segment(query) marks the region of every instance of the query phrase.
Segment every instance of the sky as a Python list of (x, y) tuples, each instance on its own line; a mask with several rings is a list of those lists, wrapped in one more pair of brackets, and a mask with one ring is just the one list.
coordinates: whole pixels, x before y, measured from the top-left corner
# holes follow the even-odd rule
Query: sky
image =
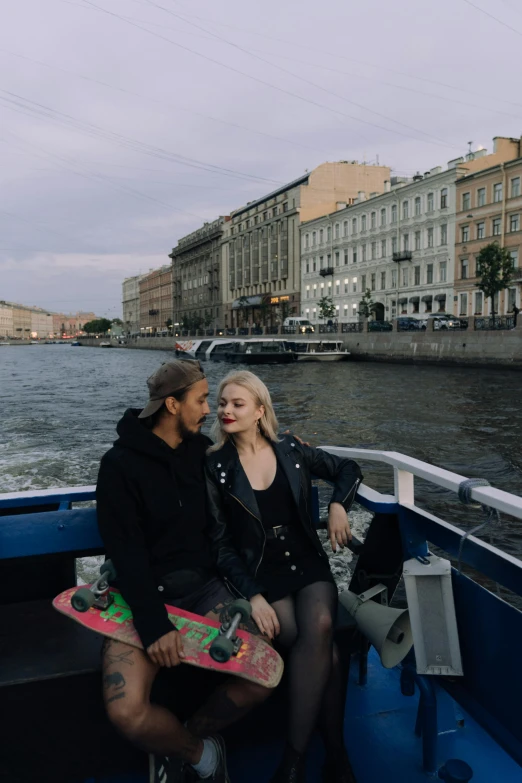
[(345, 0), (265, 0), (261, 3), (223, 0), (4, 0), (1, 9), (0, 42), (0, 298), (64, 312), (89, 311), (112, 318), (121, 316), (121, 280), (169, 262), (168, 255), (181, 237), (220, 215), (227, 214), (326, 161), (356, 160), (390, 166), (394, 175), (410, 176), (446, 162), (482, 145), (492, 152), (492, 137), (522, 135), (522, 99), (519, 88), (519, 55), (522, 33), (522, 4), (517, 0), (365, 0), (364, 4)]

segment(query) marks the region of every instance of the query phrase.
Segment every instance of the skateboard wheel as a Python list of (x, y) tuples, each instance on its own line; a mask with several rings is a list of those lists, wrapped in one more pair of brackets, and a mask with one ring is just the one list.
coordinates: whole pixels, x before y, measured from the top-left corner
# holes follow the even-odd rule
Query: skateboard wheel
[(209, 652), (212, 659), (219, 663), (225, 663), (229, 661), (234, 652), (234, 644), (232, 640), (222, 636), (215, 639), (211, 645)]
[(116, 578), (116, 570), (112, 562), (112, 560), (108, 559), (101, 565), (100, 570), (100, 575), (105, 575), (108, 581), (114, 581)]
[(71, 598), (71, 604), (74, 609), (79, 612), (86, 612), (91, 607), (92, 607), (96, 599), (95, 595), (86, 587), (81, 587), (75, 592)]
[(246, 600), (242, 599), (236, 599), (234, 603), (230, 605), (229, 610), (229, 614), (231, 618), (237, 613), (241, 614), (241, 621), (246, 622), (250, 619), (251, 615), (252, 609), (250, 602)]

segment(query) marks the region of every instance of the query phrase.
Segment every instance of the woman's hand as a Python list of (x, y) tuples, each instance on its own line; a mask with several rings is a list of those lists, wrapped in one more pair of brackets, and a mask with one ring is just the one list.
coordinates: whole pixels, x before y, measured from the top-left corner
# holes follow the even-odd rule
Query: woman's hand
[(352, 535), (346, 511), (341, 503), (331, 503), (329, 508), (328, 527), (328, 533), (333, 552), (337, 552), (337, 544), (342, 549), (351, 541)]
[(252, 617), (262, 634), (266, 635), (271, 640), (280, 633), (280, 627), (276, 612), (261, 594), (257, 594), (250, 599), (252, 610)]

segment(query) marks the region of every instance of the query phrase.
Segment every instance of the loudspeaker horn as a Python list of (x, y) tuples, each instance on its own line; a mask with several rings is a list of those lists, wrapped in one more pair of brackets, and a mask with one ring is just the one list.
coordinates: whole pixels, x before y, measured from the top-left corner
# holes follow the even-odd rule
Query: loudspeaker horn
[(413, 645), (413, 640), (408, 609), (395, 609), (369, 599), (386, 590), (384, 585), (380, 584), (359, 595), (349, 591), (342, 592), (338, 597), (341, 603), (355, 620), (358, 628), (376, 649), (380, 656), (382, 664), (385, 668), (392, 668), (402, 661)]

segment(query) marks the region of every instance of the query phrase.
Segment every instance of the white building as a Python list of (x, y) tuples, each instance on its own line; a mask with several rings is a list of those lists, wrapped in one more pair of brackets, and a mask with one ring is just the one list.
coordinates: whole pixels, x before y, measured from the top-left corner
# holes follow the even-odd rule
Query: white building
[(361, 297), (368, 288), (371, 292), (375, 316), (379, 320), (389, 320), (400, 315), (420, 316), (432, 312), (453, 312), (455, 253), (456, 180), (469, 172), (488, 167), (495, 155), (490, 156), (483, 150), (449, 162), (446, 171), (439, 167), (409, 180), (396, 177), (386, 184), (386, 193), (366, 199), (362, 193), (354, 204), (329, 215), (301, 224), (301, 314), (313, 321), (319, 320), (319, 302), (322, 296), (332, 297), (339, 322), (357, 321)]
[(13, 336), (13, 310), (12, 306), (4, 302), (0, 302), (0, 337), (8, 337)]
[(44, 310), (37, 308), (31, 310), (31, 337), (40, 339), (49, 337), (53, 335), (53, 318), (52, 314)]
[(139, 283), (146, 275), (137, 275), (125, 279), (122, 284), (122, 318), (126, 332), (131, 334), (140, 332), (140, 302)]

